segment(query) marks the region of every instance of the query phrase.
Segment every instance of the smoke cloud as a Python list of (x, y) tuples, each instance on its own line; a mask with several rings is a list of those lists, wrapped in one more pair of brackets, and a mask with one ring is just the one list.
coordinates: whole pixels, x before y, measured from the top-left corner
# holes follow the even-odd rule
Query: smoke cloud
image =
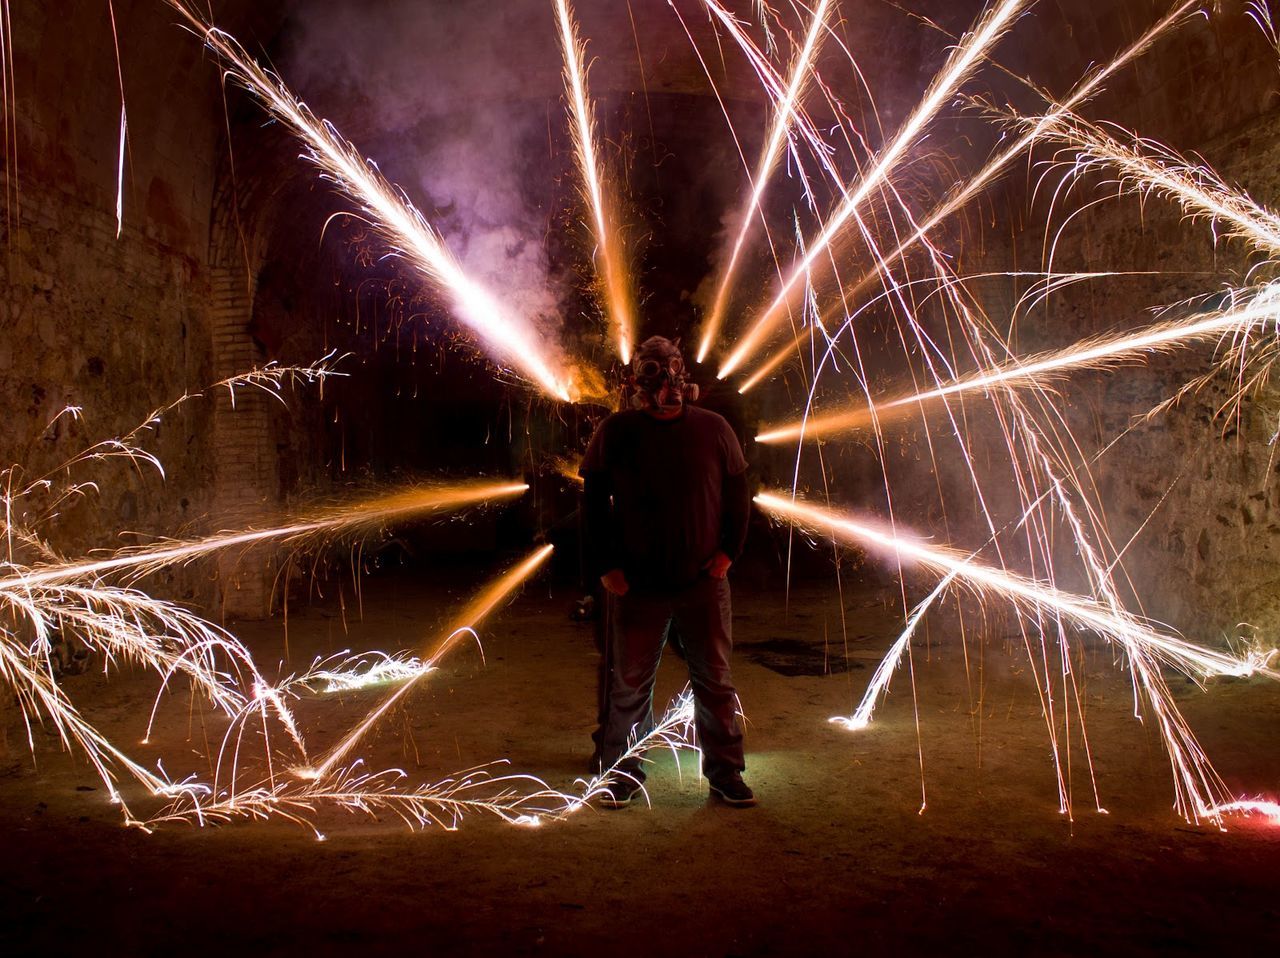
[(415, 0), (314, 0), (302, 6), (289, 25), (281, 73), (320, 114), (330, 117), (419, 206), (470, 275), (493, 292), (504, 304), (550, 329), (563, 287), (551, 277), (543, 240), (548, 216), (540, 198), (550, 195), (551, 165), (548, 161), (548, 123), (561, 121), (546, 111), (561, 93), (560, 64), (550, 4), (542, 0), (458, 0), (432, 5)]

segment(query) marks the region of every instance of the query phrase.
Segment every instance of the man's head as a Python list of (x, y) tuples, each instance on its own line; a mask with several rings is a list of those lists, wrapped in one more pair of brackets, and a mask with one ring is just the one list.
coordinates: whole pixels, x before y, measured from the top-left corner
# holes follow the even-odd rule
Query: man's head
[(682, 355), (676, 344), (661, 336), (654, 336), (647, 339), (637, 347), (631, 362), (632, 405), (661, 418), (668, 418), (679, 414), (684, 402), (697, 400), (700, 387), (686, 381), (686, 371)]

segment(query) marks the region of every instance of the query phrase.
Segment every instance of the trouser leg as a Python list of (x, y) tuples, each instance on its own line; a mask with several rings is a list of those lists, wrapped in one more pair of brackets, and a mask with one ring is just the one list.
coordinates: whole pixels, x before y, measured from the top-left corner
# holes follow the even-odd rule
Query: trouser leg
[[(617, 763), (628, 750), (633, 739), (645, 736), (653, 727), (652, 696), (667, 625), (671, 618), (670, 601), (663, 597), (640, 594), (633, 590), (623, 597), (609, 596), (610, 634), (606, 637), (611, 646), (607, 710), (602, 739), (602, 765), (607, 768)], [(620, 767), (641, 781), (644, 777), (639, 756), (629, 756)]]
[(706, 577), (681, 595), (674, 610), (675, 620), (684, 637), (690, 677), (695, 699), (695, 721), (703, 757), (703, 774), (714, 783), (740, 774), (745, 768), (742, 731), (737, 712), (737, 697), (730, 670), (731, 636), (731, 601), (728, 580)]
[(609, 690), (613, 653), (612, 630), (613, 608), (612, 596), (598, 588), (594, 593), (598, 611), (592, 623), (594, 644), (599, 655), (596, 680), (597, 702), (597, 726), (592, 734), (593, 748), (591, 766), (597, 772), (602, 770), (603, 743), (609, 708)]

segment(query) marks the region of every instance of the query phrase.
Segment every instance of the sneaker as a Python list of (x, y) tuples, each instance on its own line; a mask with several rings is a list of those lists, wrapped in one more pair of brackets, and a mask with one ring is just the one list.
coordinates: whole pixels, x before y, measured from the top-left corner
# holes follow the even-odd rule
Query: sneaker
[(757, 801), (751, 788), (739, 777), (720, 782), (713, 782), (710, 787), (711, 795), (727, 805), (738, 807), (748, 807), (756, 805)]
[(600, 800), (601, 807), (608, 809), (620, 809), (629, 806), (641, 790), (641, 785), (632, 779), (621, 778), (610, 783), (604, 790)]

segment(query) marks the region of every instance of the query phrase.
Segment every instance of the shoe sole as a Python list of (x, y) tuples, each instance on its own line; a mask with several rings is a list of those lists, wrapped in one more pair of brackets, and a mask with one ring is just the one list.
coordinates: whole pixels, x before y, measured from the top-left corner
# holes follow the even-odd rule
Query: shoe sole
[(601, 799), (600, 806), (605, 809), (614, 810), (622, 809), (630, 806), (633, 802), (635, 796), (630, 796), (625, 799), (619, 799), (608, 796)]
[(749, 799), (733, 799), (718, 789), (713, 786), (710, 789), (712, 796), (723, 803), (735, 807), (752, 807), (757, 805), (758, 801), (754, 796)]

